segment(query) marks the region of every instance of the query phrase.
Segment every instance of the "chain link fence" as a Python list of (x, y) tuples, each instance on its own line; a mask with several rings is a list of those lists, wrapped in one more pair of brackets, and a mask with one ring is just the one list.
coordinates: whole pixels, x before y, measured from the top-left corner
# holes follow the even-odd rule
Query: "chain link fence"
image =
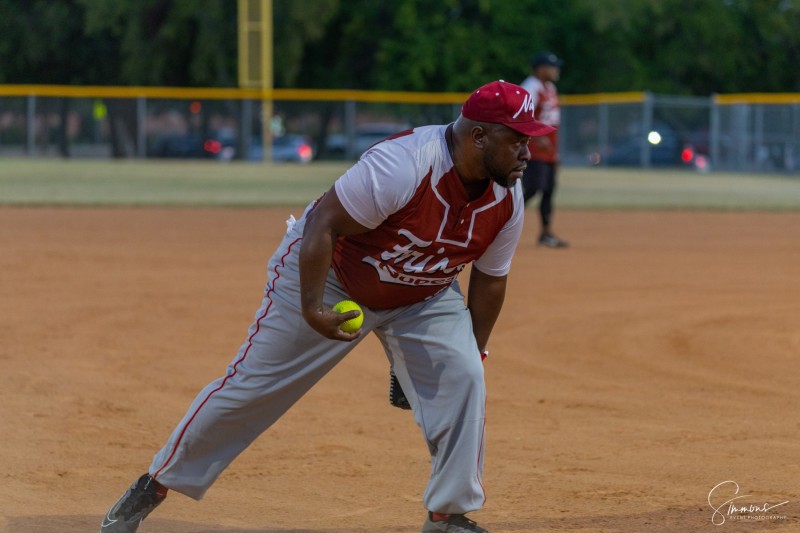
[(683, 167), (706, 171), (711, 169), (736, 171), (796, 173), (800, 168), (800, 95), (786, 95), (785, 102), (759, 102), (759, 95), (742, 95), (738, 98), (666, 96), (645, 93), (629, 102), (562, 105), (561, 154), (564, 165), (588, 165), (650, 167)]
[[(376, 98), (328, 97), (323, 90), (303, 99), (275, 99), (265, 107), (259, 98), (99, 97), (60, 95), (15, 94), (0, 90), (0, 157), (201, 158), (307, 162), (313, 159), (354, 159), (374, 142), (409, 127), (453, 121), (466, 95), (450, 95), (430, 103), (418, 95), (404, 103), (402, 95), (383, 102)], [(715, 170), (796, 173), (800, 170), (800, 95), (751, 95), (699, 97), (684, 97), (639, 93), (603, 95), (562, 96), (561, 157), (565, 166), (680, 167), (702, 171)], [(262, 110), (270, 108), (272, 115), (264, 118)]]

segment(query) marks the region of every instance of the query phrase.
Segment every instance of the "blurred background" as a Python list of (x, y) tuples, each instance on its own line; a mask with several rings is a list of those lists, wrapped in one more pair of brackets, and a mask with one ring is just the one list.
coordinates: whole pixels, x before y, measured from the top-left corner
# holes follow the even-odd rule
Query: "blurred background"
[(533, 0), (129, 0), (0, 0), (0, 157), (15, 157), (245, 160), (307, 163), (316, 160), (352, 160), (375, 141), (408, 127), (454, 120), (468, 91), (496, 78), (519, 83), (528, 75), (531, 56), (541, 49), (553, 50), (564, 62), (559, 88), (562, 98), (561, 157), (565, 166), (617, 166), (798, 173), (800, 159), (800, 0), (574, 0), (567, 2)]

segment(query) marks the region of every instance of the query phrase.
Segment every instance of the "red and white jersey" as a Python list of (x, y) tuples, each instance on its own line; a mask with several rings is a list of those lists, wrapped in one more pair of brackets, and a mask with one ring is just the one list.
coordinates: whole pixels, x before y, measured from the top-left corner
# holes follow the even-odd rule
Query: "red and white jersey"
[(543, 149), (533, 140), (529, 145), (533, 159), (551, 162), (558, 162), (558, 128), (560, 124), (560, 109), (557, 89), (555, 84), (551, 82), (543, 82), (534, 76), (528, 76), (520, 85), (531, 94), (534, 105), (534, 118), (557, 129), (546, 136), (551, 140), (551, 148)]
[(492, 182), (480, 198), (470, 201), (451, 159), (445, 138), (446, 125), (421, 127), (401, 133), (374, 146), (335, 183), (335, 190), (343, 206), (355, 220), (371, 230), (365, 233), (339, 238), (335, 247), (332, 266), (338, 278), (350, 296), (362, 305), (378, 309), (393, 308), (423, 301), (449, 286), (471, 261), (482, 272), (495, 276), (507, 275), (523, 224), (524, 203), (520, 182), (508, 189)]

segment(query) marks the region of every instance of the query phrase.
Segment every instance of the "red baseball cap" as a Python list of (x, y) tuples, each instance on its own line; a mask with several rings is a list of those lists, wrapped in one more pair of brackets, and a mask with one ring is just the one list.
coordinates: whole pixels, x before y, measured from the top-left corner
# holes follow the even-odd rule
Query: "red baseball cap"
[(461, 113), (465, 118), (479, 122), (496, 123), (502, 124), (524, 135), (532, 137), (543, 136), (548, 134), (556, 129), (534, 119), (534, 102), (529, 93), (523, 87), (500, 80), (487, 84), (475, 90), (463, 105)]

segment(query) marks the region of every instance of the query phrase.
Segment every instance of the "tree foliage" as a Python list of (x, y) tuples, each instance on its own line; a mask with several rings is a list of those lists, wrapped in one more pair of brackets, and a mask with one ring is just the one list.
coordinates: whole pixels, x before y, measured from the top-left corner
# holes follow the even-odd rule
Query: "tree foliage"
[(119, 53), (115, 83), (141, 85), (196, 86), (231, 86), (236, 84), (236, 64), (230, 60), (236, 57), (237, 33), (235, 2), (213, 0), (146, 0), (109, 2), (105, 0), (74, 0), (85, 10), (85, 30), (87, 36), (109, 35), (118, 45)]
[(293, 87), (303, 64), (314, 59), (305, 56), (305, 48), (316, 43), (325, 43), (327, 23), (340, 8), (340, 0), (273, 0), (274, 66), (274, 77), (276, 86)]
[[(566, 60), (560, 88), (565, 93), (643, 90), (665, 93), (705, 95), (714, 92), (800, 91), (800, 0), (573, 0), (564, 3), (547, 0), (388, 0), (273, 0), (275, 86), (279, 87), (345, 88), (426, 91), (467, 91), (493, 78), (519, 81), (528, 74), (528, 60), (537, 50), (550, 49)], [(0, 0), (0, 83), (58, 83), (126, 85), (235, 86), (237, 81), (237, 0)]]
[(42, 83), (61, 84), (84, 83), (112, 73), (108, 60), (113, 60), (119, 54), (109, 53), (116, 44), (100, 35), (88, 37), (85, 32), (85, 12), (79, 4), (71, 0), (55, 2), (44, 0), (32, 0), (25, 2), (10, 0), (0, 0), (0, 65), (0, 83)]

